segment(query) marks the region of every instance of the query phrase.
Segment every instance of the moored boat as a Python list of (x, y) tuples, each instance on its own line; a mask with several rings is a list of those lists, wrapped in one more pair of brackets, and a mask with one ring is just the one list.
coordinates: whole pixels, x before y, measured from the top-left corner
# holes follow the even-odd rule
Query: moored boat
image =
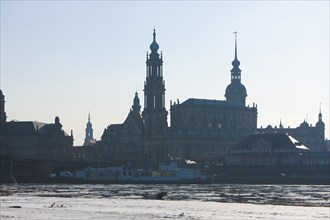
[(125, 169), (122, 167), (117, 167), (95, 168), (89, 167), (83, 170), (77, 171), (75, 172), (74, 179), (78, 179), (82, 181), (88, 181), (86, 182), (96, 181), (100, 181), (116, 183), (199, 183), (208, 182), (208, 178), (205, 176), (203, 176), (198, 168), (192, 167), (179, 168), (176, 162), (173, 161), (168, 164), (164, 163), (160, 163), (158, 170), (129, 169)]

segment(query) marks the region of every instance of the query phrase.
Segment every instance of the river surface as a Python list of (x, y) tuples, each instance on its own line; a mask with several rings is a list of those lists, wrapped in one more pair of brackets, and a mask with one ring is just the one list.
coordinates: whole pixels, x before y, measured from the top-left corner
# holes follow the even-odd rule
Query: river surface
[[(0, 185), (1, 199), (0, 213), (1, 219), (104, 219), (223, 219), (330, 219), (330, 187), (326, 185), (255, 185), (233, 184), (218, 184), (164, 185), (160, 184), (146, 185), (141, 184), (133, 185), (118, 185), (114, 184), (102, 185), (83, 185), (24, 184), (20, 185)], [(155, 195), (160, 192), (167, 192), (168, 196), (165, 200), (155, 200)]]

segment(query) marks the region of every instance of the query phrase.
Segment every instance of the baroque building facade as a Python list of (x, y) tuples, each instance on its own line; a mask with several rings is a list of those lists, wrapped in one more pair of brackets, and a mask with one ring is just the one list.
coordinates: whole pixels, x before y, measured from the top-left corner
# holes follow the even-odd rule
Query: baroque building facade
[(68, 135), (62, 128), (59, 117), (56, 117), (54, 123), (45, 123), (33, 121), (6, 121), (5, 102), (5, 98), (1, 90), (0, 91), (0, 155), (5, 156), (9, 156), (14, 159), (23, 160), (42, 160), (60, 162), (60, 163), (72, 160), (73, 135)]
[(162, 51), (159, 55), (159, 46), (156, 40), (156, 33), (154, 29), (153, 36), (153, 40), (150, 46), (151, 54), (147, 54), (146, 67), (146, 79), (144, 85), (144, 107), (142, 113), (140, 113), (139, 99), (136, 92), (131, 111), (123, 124), (114, 124), (107, 127), (104, 132), (98, 146), (104, 150), (104, 159), (116, 165), (126, 165), (136, 167), (157, 167), (159, 163), (174, 158), (189, 159), (197, 161), (200, 163), (222, 163), (226, 154), (231, 147), (243, 138), (256, 131), (257, 127), (257, 107), (254, 103), (252, 107), (246, 106), (246, 100), (247, 94), (245, 86), (241, 83), (241, 71), (239, 67), (240, 63), (237, 57), (237, 40), (235, 35), (235, 57), (232, 63), (231, 78), (231, 82), (227, 87), (225, 93), (226, 100), (214, 100), (190, 98), (182, 103), (171, 103), (170, 107), (171, 127), (168, 126), (167, 118), (168, 112), (165, 107), (165, 84), (163, 70), (163, 58)]
[(144, 156), (145, 158), (143, 141), (144, 139), (143, 134), (144, 128), (140, 110), (141, 109), (139, 97), (137, 91), (133, 101), (133, 105), (126, 119), (123, 124), (112, 124), (107, 127), (104, 131), (100, 142), (98, 146), (102, 149), (103, 154), (101, 160), (105, 161), (109, 161), (115, 165), (120, 165), (138, 167), (144, 166), (143, 165)]
[(282, 124), (282, 122), (279, 123), (281, 124), (277, 127), (278, 126), (273, 127), (270, 125), (263, 129), (263, 128), (258, 129), (259, 134), (260, 133), (268, 133), (272, 134), (279, 133), (285, 133), (289, 134), (298, 140), (303, 144), (309, 148), (311, 152), (316, 152), (329, 151), (327, 148), (326, 144), (325, 135), (325, 124), (322, 119), (322, 116), (321, 107), (318, 116), (318, 120), (315, 124), (315, 126), (311, 125), (313, 124), (308, 124), (306, 120), (303, 121), (299, 126), (295, 128), (291, 128), (289, 127), (285, 128)]

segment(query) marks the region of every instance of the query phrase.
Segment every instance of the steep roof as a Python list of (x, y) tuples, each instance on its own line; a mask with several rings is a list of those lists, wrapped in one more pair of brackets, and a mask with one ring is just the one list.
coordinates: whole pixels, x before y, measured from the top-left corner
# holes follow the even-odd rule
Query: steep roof
[(45, 123), (44, 123), (28, 121), (21, 122), (11, 121), (6, 124), (6, 134), (12, 136), (27, 136), (36, 135), (39, 131), (41, 129), (47, 124)]
[(285, 133), (277, 133), (275, 134), (253, 134), (244, 139), (236, 145), (231, 148), (231, 151), (240, 150), (250, 150), (256, 142), (261, 141), (259, 140), (264, 140), (271, 145), (273, 149), (294, 149), (309, 150), (308, 148), (300, 143), (295, 139), (289, 135)]
[(130, 111), (130, 112), (125, 120), (123, 124), (127, 126), (135, 124), (136, 125), (139, 127), (142, 127), (142, 118), (140, 114), (139, 113), (139, 112)]
[[(49, 124), (40, 122), (26, 121), (21, 121), (17, 122), (17, 121), (6, 122), (6, 134), (10, 136), (32, 136), (40, 134), (46, 134), (44, 135), (52, 134), (55, 130), (56, 129), (55, 124)], [(63, 131), (65, 136), (69, 135)]]

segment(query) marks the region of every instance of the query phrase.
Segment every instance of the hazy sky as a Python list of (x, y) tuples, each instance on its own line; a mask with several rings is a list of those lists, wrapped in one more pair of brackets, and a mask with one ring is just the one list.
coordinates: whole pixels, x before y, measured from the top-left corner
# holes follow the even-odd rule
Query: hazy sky
[(143, 88), (145, 77), (145, 68), (146, 54), (152, 41), (152, 29), (156, 28), (157, 40), (163, 53), (164, 63), (164, 75), (166, 90), (166, 106), (168, 111), (170, 100), (178, 99), (182, 102), (189, 98), (200, 98), (224, 100), (225, 89), (230, 82), (231, 63), (234, 57), (234, 31), (238, 31), (238, 58), (241, 62), (242, 82), (247, 88), (247, 104), (258, 103), (258, 126), (278, 125), (281, 119), (285, 127), (297, 127), (305, 120), (314, 126), (317, 120), (321, 102), (323, 117), (326, 126), (326, 137), (329, 137), (329, 1), (155, 1), (122, 1), (1, 1), (1, 89), (5, 95), (8, 120), (33, 121), (53, 123), (55, 117), (59, 116), (64, 129), (68, 134), (73, 128), (75, 145), (82, 145), (89, 111), (94, 131), (94, 138), (100, 139), (104, 129), (110, 124), (123, 123), (133, 103), (134, 94), (137, 89), (143, 107)]

